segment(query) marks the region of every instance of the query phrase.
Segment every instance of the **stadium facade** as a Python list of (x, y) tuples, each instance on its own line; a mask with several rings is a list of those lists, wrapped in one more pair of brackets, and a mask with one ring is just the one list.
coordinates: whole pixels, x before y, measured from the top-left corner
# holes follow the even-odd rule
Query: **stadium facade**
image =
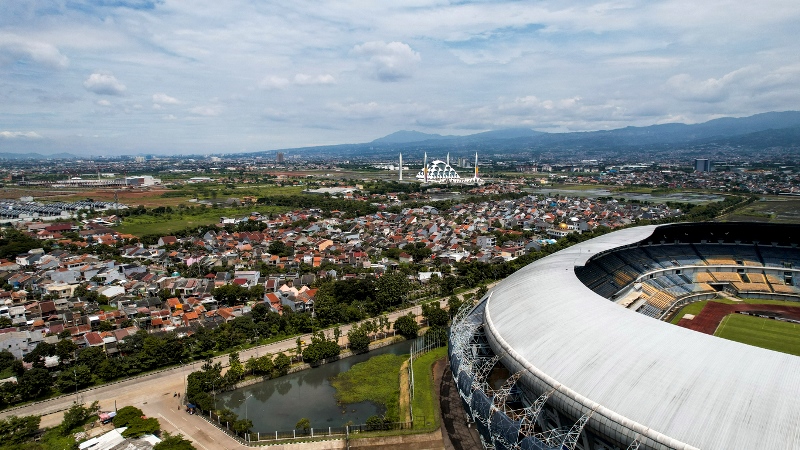
[(660, 321), (681, 304), (714, 296), (719, 292), (800, 301), (800, 249), (800, 225), (704, 223), (638, 227), (621, 230), (575, 245), (526, 266), (497, 285), (476, 306), (459, 311), (451, 328), (449, 355), (451, 371), (468, 414), (475, 424), (487, 449), (723, 449), (800, 448), (800, 358), (707, 335)]

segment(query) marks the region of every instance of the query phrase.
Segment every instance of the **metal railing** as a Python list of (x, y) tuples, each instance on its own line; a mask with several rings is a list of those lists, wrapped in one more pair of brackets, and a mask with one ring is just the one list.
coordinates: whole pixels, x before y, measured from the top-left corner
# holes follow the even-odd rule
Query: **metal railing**
[(340, 427), (330, 427), (286, 430), (270, 432), (252, 432), (238, 433), (231, 428), (233, 424), (221, 420), (220, 416), (211, 411), (198, 414), (204, 419), (243, 445), (252, 446), (262, 445), (270, 442), (304, 440), (332, 438), (336, 439), (347, 438), (353, 434), (387, 431), (409, 430), (413, 429), (413, 422), (386, 422), (371, 424), (348, 425)]

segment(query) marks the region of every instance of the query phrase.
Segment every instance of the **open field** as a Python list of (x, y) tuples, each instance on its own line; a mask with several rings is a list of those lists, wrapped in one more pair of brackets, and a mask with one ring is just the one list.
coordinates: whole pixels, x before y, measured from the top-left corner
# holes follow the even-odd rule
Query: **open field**
[(761, 199), (745, 207), (738, 209), (730, 214), (726, 215), (722, 220), (727, 221), (742, 221), (759, 222), (782, 223), (800, 223), (800, 198), (796, 197), (791, 197), (769, 196)]
[(119, 202), (134, 207), (140, 205), (147, 207), (188, 205), (190, 199), (215, 199), (240, 198), (244, 196), (263, 197), (285, 195), (295, 195), (301, 193), (305, 186), (282, 186), (271, 184), (260, 185), (250, 184), (243, 184), (232, 186), (221, 184), (186, 184), (175, 189), (161, 186), (142, 188), (89, 188), (83, 189), (77, 188), (61, 189), (30, 187), (7, 187), (0, 189), (0, 198), (15, 199), (25, 196), (32, 196), (37, 201), (63, 201), (67, 202), (81, 200), (89, 198), (99, 201), (114, 201), (115, 192)]
[(141, 236), (149, 234), (168, 234), (183, 229), (197, 226), (214, 224), (219, 222), (220, 217), (240, 217), (256, 211), (262, 214), (279, 213), (289, 210), (290, 208), (274, 206), (250, 206), (252, 207), (228, 208), (205, 208), (182, 212), (178, 211), (170, 214), (155, 215), (149, 214), (137, 216), (126, 217), (117, 229), (120, 232)]
[(750, 345), (790, 354), (800, 356), (800, 324), (777, 321), (769, 319), (738, 314), (730, 314), (724, 318), (714, 335), (720, 337)]
[(428, 429), (433, 430), (438, 428), (439, 409), (438, 394), (437, 386), (434, 385), (433, 368), (434, 361), (447, 357), (447, 347), (439, 347), (415, 359), (413, 364), (414, 382), (414, 397), (412, 401), (412, 408), (416, 430), (421, 423), (420, 429)]

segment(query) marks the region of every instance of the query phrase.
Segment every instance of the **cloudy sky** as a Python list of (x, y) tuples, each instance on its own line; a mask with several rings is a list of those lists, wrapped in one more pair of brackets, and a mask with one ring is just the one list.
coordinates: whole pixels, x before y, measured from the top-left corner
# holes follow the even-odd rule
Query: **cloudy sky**
[(0, 152), (60, 152), (103, 154), (239, 152), (327, 144), (365, 142), (402, 129), (458, 135), (500, 128), (525, 127), (551, 132), (593, 130), (671, 122), (695, 123), (722, 116), (745, 116), (761, 112), (800, 109), (800, 3), (796, 0), (742, 0), (502, 1), (441, 1), (433, 0), (330, 2), (321, 1), (213, 0), (0, 0)]

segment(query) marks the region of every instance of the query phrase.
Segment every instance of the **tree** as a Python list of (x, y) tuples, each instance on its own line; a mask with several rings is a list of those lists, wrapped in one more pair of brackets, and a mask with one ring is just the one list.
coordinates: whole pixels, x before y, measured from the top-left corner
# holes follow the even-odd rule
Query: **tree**
[(286, 375), (291, 364), (291, 362), (288, 357), (284, 353), (280, 352), (275, 357), (273, 366), (274, 366), (275, 377), (280, 376)]
[(140, 417), (139, 418), (131, 422), (126, 430), (122, 433), (123, 437), (130, 438), (135, 438), (147, 434), (157, 434), (160, 429), (160, 424), (156, 418), (148, 418), (144, 419)]
[(446, 327), (449, 320), (449, 316), (447, 312), (440, 308), (438, 304), (423, 304), (422, 307), (423, 316), (427, 321), (429, 326), (434, 327)]
[(375, 283), (376, 290), (375, 299), (376, 307), (372, 311), (377, 314), (384, 311), (394, 306), (400, 305), (405, 301), (407, 294), (411, 288), (410, 283), (404, 274), (397, 272), (398, 273), (385, 274), (379, 278)]
[(161, 441), (152, 448), (155, 450), (196, 450), (196, 449), (189, 440), (185, 439), (181, 434), (172, 435), (165, 431), (161, 437)]
[(112, 420), (115, 427), (118, 428), (127, 426), (135, 420), (141, 418), (144, 414), (140, 409), (133, 406), (126, 406), (119, 409), (116, 415)]
[(24, 372), (19, 380), (18, 385), (20, 393), (25, 400), (31, 400), (47, 394), (50, 392), (52, 384), (52, 379), (48, 371), (42, 368), (33, 368)]
[(78, 354), (76, 362), (87, 367), (97, 367), (100, 363), (106, 359), (106, 355), (104, 350), (100, 347), (88, 347), (81, 350)]
[(310, 364), (314, 365), (325, 359), (333, 357), (340, 354), (340, 348), (338, 344), (332, 340), (329, 340), (321, 331), (314, 334), (312, 338), (312, 342), (302, 352), (303, 359)]
[(225, 408), (218, 411), (219, 421), (225, 423), (230, 424), (234, 424), (238, 419), (238, 415), (229, 409)]
[(300, 430), (302, 430), (304, 434), (308, 434), (310, 432), (311, 426), (310, 420), (307, 418), (302, 418), (295, 424), (295, 429)]
[(268, 247), (268, 251), (271, 255), (275, 255), (283, 257), (287, 256), (291, 256), (293, 253), (293, 248), (289, 247), (283, 242), (279, 240), (273, 240)]
[(13, 354), (4, 349), (4, 350), (0, 351), (0, 372), (4, 371), (8, 368), (12, 366), (12, 364), (15, 359)]
[(41, 417), (35, 415), (19, 417), (13, 415), (5, 419), (0, 419), (0, 445), (19, 445), (32, 438), (38, 432), (41, 419)]
[(61, 339), (56, 345), (55, 355), (59, 357), (60, 364), (65, 365), (74, 358), (78, 347), (70, 338)]
[(59, 431), (62, 436), (67, 436), (76, 427), (85, 423), (92, 415), (96, 414), (99, 409), (99, 403), (95, 400), (89, 407), (85, 407), (81, 404), (76, 404), (74, 405), (64, 413), (63, 419), (59, 427)]
[(447, 305), (448, 307), (448, 312), (451, 318), (460, 310), (465, 303), (461, 300), (455, 295), (451, 295), (448, 299)]
[(350, 348), (352, 352), (357, 353), (367, 351), (369, 346), (370, 340), (366, 330), (364, 326), (354, 325), (350, 330), (347, 335), (348, 340)]
[(270, 355), (265, 355), (255, 359), (255, 363), (253, 367), (253, 373), (256, 375), (269, 375), (273, 370), (274, 364)]
[(130, 406), (126, 406), (118, 410), (117, 414), (113, 419), (113, 423), (116, 428), (125, 427), (129, 428), (123, 432), (123, 437), (138, 437), (147, 434), (156, 434), (160, 428), (158, 420), (154, 418), (149, 418), (145, 419), (142, 411), (136, 407)]
[(483, 285), (479, 287), (475, 295), (476, 299), (480, 299), (484, 297), (488, 291), (487, 287)]
[(376, 415), (368, 417), (366, 421), (367, 430), (382, 430), (387, 429), (389, 422), (386, 418)]
[(394, 329), (409, 340), (418, 336), (419, 326), (416, 321), (413, 314), (409, 313), (408, 315), (401, 316), (395, 321), (394, 325)]
[(86, 366), (81, 364), (77, 364), (70, 368), (65, 368), (61, 373), (55, 382), (55, 386), (60, 392), (65, 394), (74, 392), (78, 389), (88, 386), (92, 384), (92, 371)]
[(233, 430), (237, 433), (248, 433), (253, 425), (252, 421), (248, 419), (239, 419), (234, 421), (232, 426)]
[(112, 380), (116, 378), (122, 374), (120, 366), (119, 359), (107, 359), (102, 362), (94, 369), (94, 373), (104, 381), (108, 381)]
[(46, 357), (53, 356), (55, 355), (56, 348), (55, 345), (44, 341), (40, 341), (34, 349), (34, 350), (24, 356), (23, 359), (24, 362), (32, 363), (36, 367), (44, 367), (44, 361)]
[(229, 354), (229, 369), (225, 376), (236, 382), (241, 379), (245, 372), (242, 364), (240, 361), (238, 352), (233, 352)]
[(11, 327), (13, 323), (12, 324), (12, 320), (8, 317), (2, 316), (0, 316), (0, 329), (7, 328)]
[(214, 298), (229, 306), (242, 303), (248, 298), (248, 290), (236, 284), (227, 284), (217, 288), (212, 291)]

